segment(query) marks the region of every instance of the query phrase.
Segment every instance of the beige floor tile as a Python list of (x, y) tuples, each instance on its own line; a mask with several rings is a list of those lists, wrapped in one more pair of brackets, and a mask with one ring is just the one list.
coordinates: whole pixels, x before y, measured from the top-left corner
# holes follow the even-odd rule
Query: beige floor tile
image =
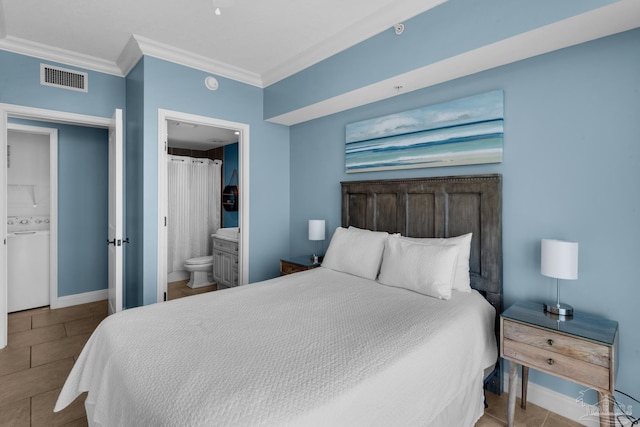
[(217, 290), (217, 285), (213, 284), (213, 285), (206, 286), (197, 288), (193, 288), (193, 289), (186, 286), (182, 288), (178, 289), (186, 295), (195, 295), (209, 292)]
[[(515, 426), (532, 427), (542, 427), (549, 413), (547, 410), (528, 402), (526, 411), (520, 408), (521, 403), (520, 398), (516, 399)], [(501, 421), (506, 422), (507, 416), (508, 393), (504, 393), (500, 396), (490, 393), (486, 393), (488, 406), (485, 410), (485, 413)]]
[(185, 297), (187, 296), (179, 290), (177, 289), (168, 289), (167, 296), (168, 300), (172, 300)]
[(59, 309), (51, 310), (49, 312), (32, 316), (32, 328), (34, 329), (42, 327), (71, 321), (83, 318), (90, 317), (95, 314), (91, 312), (91, 311), (87, 304), (83, 304)]
[(175, 289), (179, 288), (186, 287), (186, 284), (190, 281), (188, 280), (182, 280), (184, 281), (180, 281), (172, 282), (168, 283), (168, 289)]
[(31, 346), (31, 366), (34, 367), (56, 361), (72, 357), (79, 355), (90, 335), (91, 334), (82, 334), (58, 340)]
[(8, 335), (8, 346), (14, 348), (29, 346), (60, 339), (66, 336), (65, 327), (61, 324), (53, 325), (16, 333)]
[(37, 367), (3, 376), (2, 379), (2, 387), (0, 387), (0, 406), (6, 405), (46, 392), (53, 390), (62, 386), (73, 365), (73, 358), (69, 358)]
[(581, 427), (582, 424), (566, 418), (554, 413), (550, 413), (547, 419), (545, 422), (544, 427)]
[(26, 398), (16, 402), (13, 402), (9, 404), (0, 406), (0, 427), (30, 427), (30, 399)]
[(90, 333), (94, 331), (98, 324), (108, 316), (105, 312), (104, 314), (94, 315), (93, 316), (64, 323), (65, 328), (67, 336), (72, 336)]
[(52, 412), (61, 389), (59, 388), (54, 390), (32, 397), (31, 402), (31, 427), (60, 426), (78, 420), (86, 419), (86, 415), (84, 405), (84, 401), (86, 397), (86, 393), (82, 394), (72, 403), (60, 412)]
[(88, 423), (86, 417), (85, 418), (76, 420), (69, 423), (65, 424), (59, 427), (88, 427)]
[(87, 305), (91, 312), (95, 315), (104, 315), (104, 316), (108, 315), (108, 302), (107, 300), (103, 300), (101, 301), (94, 302), (87, 304)]
[(10, 319), (13, 318), (30, 317), (36, 314), (42, 314), (47, 312), (51, 309), (47, 306), (17, 312), (9, 313), (8, 316)]
[(489, 415), (483, 415), (485, 416), (481, 417), (475, 425), (475, 427), (506, 427), (506, 422), (498, 420), (499, 419), (494, 418)]
[(15, 317), (9, 316), (8, 321), (8, 332), (9, 334), (26, 331), (31, 329), (31, 317), (29, 316)]
[[(30, 367), (30, 347), (17, 348), (7, 347), (0, 351), (0, 377), (9, 374), (31, 368)], [(1, 377), (0, 382), (1, 384)]]

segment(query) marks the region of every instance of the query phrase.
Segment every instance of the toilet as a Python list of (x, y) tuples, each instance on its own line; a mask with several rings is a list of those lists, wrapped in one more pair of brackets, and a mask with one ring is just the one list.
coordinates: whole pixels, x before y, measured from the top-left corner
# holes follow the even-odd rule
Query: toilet
[(204, 256), (195, 258), (187, 259), (184, 264), (184, 269), (190, 273), (190, 280), (187, 284), (188, 287), (195, 288), (206, 286), (210, 284), (208, 276), (212, 272), (213, 260), (213, 256)]

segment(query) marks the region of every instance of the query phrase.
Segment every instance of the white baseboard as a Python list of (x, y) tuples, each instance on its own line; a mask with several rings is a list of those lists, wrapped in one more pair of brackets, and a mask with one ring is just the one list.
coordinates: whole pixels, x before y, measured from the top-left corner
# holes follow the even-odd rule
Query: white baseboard
[[(529, 382), (527, 392), (527, 401), (564, 417), (586, 426), (592, 427), (596, 427), (600, 426), (597, 406), (578, 401), (578, 396), (572, 398), (568, 396), (531, 382)], [(504, 375), (504, 381), (503, 390), (508, 391), (509, 382), (508, 375)], [(519, 376), (517, 388), (517, 396), (521, 398), (521, 380)]]
[(58, 297), (56, 304), (51, 303), (51, 308), (61, 308), (93, 302), (97, 301), (106, 300), (108, 297), (108, 289), (94, 291), (78, 294), (70, 295), (68, 296)]

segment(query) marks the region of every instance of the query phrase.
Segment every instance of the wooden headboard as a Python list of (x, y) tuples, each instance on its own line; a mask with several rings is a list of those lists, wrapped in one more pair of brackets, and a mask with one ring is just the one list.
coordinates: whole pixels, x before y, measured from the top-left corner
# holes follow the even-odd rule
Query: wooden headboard
[[(410, 237), (452, 237), (472, 232), (470, 263), (471, 286), (482, 294), (495, 307), (497, 318), (502, 311), (502, 247), (501, 204), (501, 174), (425, 178), (342, 182), (342, 227), (352, 226), (377, 231), (384, 231)], [(490, 385), (491, 389), (499, 393), (501, 389), (499, 374), (495, 384)]]

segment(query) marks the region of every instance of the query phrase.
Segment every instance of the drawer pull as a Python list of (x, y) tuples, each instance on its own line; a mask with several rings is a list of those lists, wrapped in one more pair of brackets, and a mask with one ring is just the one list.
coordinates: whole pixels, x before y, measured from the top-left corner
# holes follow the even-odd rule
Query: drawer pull
[(549, 358), (548, 360), (547, 358), (547, 363), (550, 365), (552, 365), (556, 362), (553, 359)]
[(553, 341), (552, 339), (548, 339), (547, 342), (548, 345), (551, 346), (553, 345)]

